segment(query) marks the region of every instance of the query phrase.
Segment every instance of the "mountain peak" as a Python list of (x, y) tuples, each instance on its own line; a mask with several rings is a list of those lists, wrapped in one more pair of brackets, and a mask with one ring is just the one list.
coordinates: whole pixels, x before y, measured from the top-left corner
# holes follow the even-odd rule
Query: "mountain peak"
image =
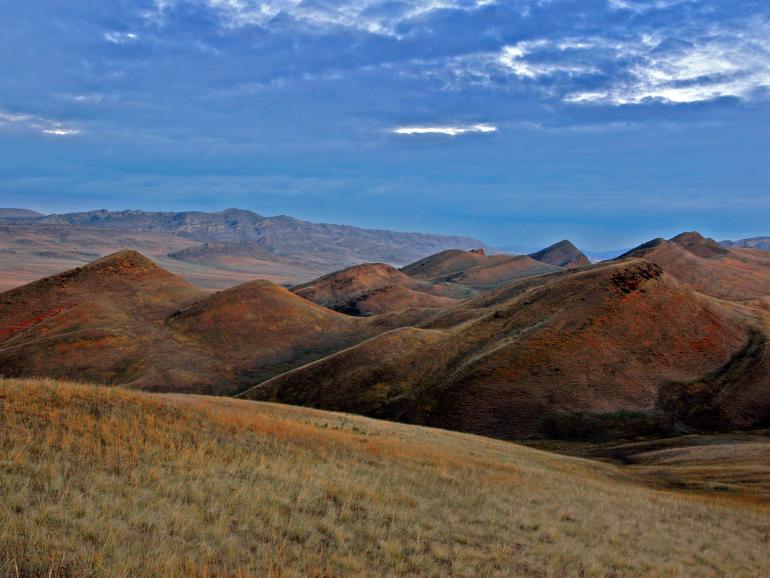
[(696, 231), (683, 232), (669, 240), (682, 248), (702, 258), (715, 258), (729, 253), (729, 251), (718, 244), (715, 240), (704, 237)]
[(528, 256), (538, 261), (553, 265), (570, 269), (590, 265), (590, 260), (568, 240), (565, 239)]
[(83, 267), (82, 270), (87, 271), (105, 271), (123, 274), (128, 273), (159, 271), (162, 269), (150, 259), (146, 257), (137, 251), (127, 249), (118, 251), (96, 260)]

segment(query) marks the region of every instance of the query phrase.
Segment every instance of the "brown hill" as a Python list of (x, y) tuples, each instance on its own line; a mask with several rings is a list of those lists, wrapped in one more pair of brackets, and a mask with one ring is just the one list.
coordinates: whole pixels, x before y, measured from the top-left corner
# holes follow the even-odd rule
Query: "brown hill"
[(539, 275), (559, 270), (559, 267), (537, 261), (528, 256), (494, 255), (487, 255), (481, 250), (473, 251), (445, 251), (421, 260), (402, 268), (402, 272), (414, 278), (428, 281), (438, 286), (431, 292), (453, 297), (470, 297), (518, 278)]
[(418, 279), (429, 280), (453, 275), (474, 267), (487, 264), (495, 257), (488, 257), (483, 250), (474, 250), (466, 251), (451, 249), (428, 256), (404, 267), (400, 270), (407, 275)]
[(292, 289), (294, 293), (322, 306), (352, 315), (371, 315), (413, 307), (445, 307), (456, 303), (454, 299), (433, 295), (434, 289), (431, 284), (410, 277), (393, 267), (380, 263), (370, 263), (352, 267), (326, 275), (312, 282), (297, 286)]
[(453, 275), (448, 276), (444, 281), (465, 286), (470, 286), (482, 291), (497, 287), (512, 280), (559, 271), (559, 267), (537, 261), (528, 256), (520, 256), (494, 256), (488, 263), (474, 267)]
[(747, 300), (770, 296), (770, 254), (759, 250), (738, 248), (728, 249), (721, 246), (711, 239), (706, 239), (694, 231), (676, 236), (670, 240), (655, 239), (632, 250), (618, 258), (639, 257), (661, 266), (664, 271), (703, 293), (724, 299), (739, 300)]
[(201, 375), (219, 393), (232, 393), (239, 385), (261, 380), (352, 345), (372, 335), (378, 330), (358, 320), (317, 305), (293, 294), (288, 290), (266, 281), (254, 281), (215, 294), (173, 314), (168, 321), (169, 332), (184, 341), (186, 349), (193, 348), (197, 371), (196, 381), (202, 382)]
[[(244, 397), (275, 400), (391, 418), (506, 438), (536, 435), (591, 435), (616, 428), (658, 432), (670, 429), (679, 420), (694, 426), (728, 427), (767, 424), (770, 414), (766, 319), (756, 310), (721, 302), (696, 293), (646, 261), (634, 260), (594, 267), (569, 274), (545, 276), (538, 286), (530, 279), (512, 283), (528, 285), (525, 290), (484, 310), (478, 319), (441, 329), (440, 319), (422, 329), (403, 329), (384, 334), (330, 357), (283, 374), (244, 393)], [(747, 377), (727, 396), (723, 376), (741, 367)], [(712, 401), (721, 400), (717, 416)]]
[(556, 266), (569, 269), (587, 266), (591, 264), (590, 260), (568, 240), (563, 240), (539, 251), (528, 255), (533, 259)]
[(457, 299), (433, 295), (398, 285), (392, 285), (366, 291), (347, 302), (343, 308), (338, 308), (339, 311), (350, 315), (361, 316), (377, 315), (389, 312), (415, 308), (440, 308), (451, 307), (457, 303)]
[(105, 382), (117, 383), (130, 381), (141, 376), (151, 354), (164, 350), (162, 341), (158, 344), (158, 328), (162, 326), (168, 313), (206, 295), (180, 278), (160, 268), (148, 259), (133, 251), (121, 251), (82, 267), (67, 271), (0, 294), (0, 373), (8, 376), (37, 374), (78, 379), (98, 379)]
[(258, 281), (208, 296), (134, 251), (123, 251), (82, 267), (0, 294), (0, 373), (7, 376), (42, 375), (80, 380), (93, 379), (103, 382), (159, 390), (235, 393), (249, 383), (262, 380), (355, 343), (391, 326), (367, 323), (317, 306), (267, 281)]

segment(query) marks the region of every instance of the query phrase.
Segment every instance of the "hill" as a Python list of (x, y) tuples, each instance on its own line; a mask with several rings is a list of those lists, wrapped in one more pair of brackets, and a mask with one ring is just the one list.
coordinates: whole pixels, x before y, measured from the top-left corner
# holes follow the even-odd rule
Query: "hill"
[(184, 366), (191, 383), (210, 386), (206, 391), (229, 394), (234, 393), (249, 383), (254, 383), (357, 343), (378, 332), (376, 328), (353, 318), (314, 304), (270, 282), (258, 280), (214, 294), (172, 314), (167, 321), (167, 329), (184, 347), (180, 347), (180, 359), (174, 361), (173, 366), (180, 369)]
[(247, 384), (257, 382), (362, 340), (386, 329), (317, 306), (267, 281), (254, 281), (209, 296), (134, 251), (122, 251), (81, 267), (0, 294), (0, 365), (5, 376), (42, 375), (90, 380), (167, 391), (201, 391), (225, 394), (236, 393)]
[[(509, 439), (531, 436), (562, 437), (664, 433), (683, 425), (712, 428), (753, 427), (770, 423), (770, 359), (767, 342), (767, 316), (762, 311), (722, 302), (694, 292), (650, 262), (631, 260), (513, 282), (499, 291), (464, 304), (474, 317), (444, 324), (441, 315), (415, 328), (395, 329), (322, 360), (280, 375), (243, 393), (243, 397), (300, 404), (438, 426)], [(448, 319), (456, 319), (456, 311), (446, 311)]]
[(482, 249), (468, 251), (448, 250), (427, 257), (402, 268), (402, 272), (416, 279), (427, 281), (438, 286), (433, 292), (441, 291), (445, 296), (468, 297), (496, 287), (515, 279), (543, 274), (559, 270), (559, 267), (537, 261), (528, 256), (518, 255), (487, 255)]
[(164, 270), (137, 252), (121, 251), (84, 266), (64, 272), (0, 294), (0, 366), (5, 376), (39, 374), (79, 379), (96, 379), (106, 382), (126, 383), (138, 379), (167, 352), (171, 344), (163, 338), (163, 327), (168, 313), (206, 296), (182, 279)]
[(296, 286), (291, 290), (296, 294), (325, 307), (352, 315), (373, 315), (413, 307), (443, 307), (455, 304), (456, 300), (432, 294), (442, 289), (436, 289), (429, 283), (411, 278), (394, 267), (380, 263), (369, 263), (352, 267), (326, 275), (312, 282)]
[(733, 241), (726, 240), (720, 242), (720, 245), (729, 248), (752, 248), (766, 251), (770, 251), (770, 237), (766, 236), (760, 236), (762, 237), (757, 237)]
[(703, 293), (724, 299), (745, 300), (767, 297), (770, 292), (770, 254), (755, 249), (725, 248), (711, 239), (704, 238), (696, 232), (687, 232), (668, 240), (656, 239), (642, 245), (622, 255), (619, 259), (632, 257), (645, 259), (662, 267), (666, 272)]
[[(54, 577), (94, 575), (175, 576), (612, 576), (761, 576), (769, 566), (767, 507), (743, 499), (657, 490), (639, 484), (633, 468), (557, 455), (490, 439), (296, 407), (195, 396), (154, 395), (120, 389), (31, 380), (0, 380), (2, 471), (0, 487), (0, 575)], [(768, 472), (766, 461), (760, 463), (755, 454), (753, 476)]]
[(534, 259), (548, 264), (568, 269), (587, 266), (591, 264), (590, 260), (568, 240), (563, 240), (539, 251), (530, 254), (529, 256)]

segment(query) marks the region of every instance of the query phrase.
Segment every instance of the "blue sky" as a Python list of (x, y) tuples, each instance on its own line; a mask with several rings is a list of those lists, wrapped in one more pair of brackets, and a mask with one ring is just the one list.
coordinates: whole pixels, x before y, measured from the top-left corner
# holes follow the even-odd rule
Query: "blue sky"
[(589, 249), (610, 249), (693, 228), (720, 239), (770, 234), (770, 5), (766, 1), (620, 0), (7, 0), (0, 5), (0, 204), (56, 212), (91, 209), (216, 210), (232, 206), (314, 220), (393, 229), (473, 235), (491, 244), (538, 246), (566, 237)]

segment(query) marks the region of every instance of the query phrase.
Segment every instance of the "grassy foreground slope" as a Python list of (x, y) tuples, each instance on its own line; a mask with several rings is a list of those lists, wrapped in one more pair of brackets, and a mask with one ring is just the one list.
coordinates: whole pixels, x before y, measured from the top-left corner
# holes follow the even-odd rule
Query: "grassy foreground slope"
[(765, 506), (666, 492), (638, 486), (616, 466), (551, 454), (491, 439), (302, 408), (219, 398), (149, 394), (119, 389), (30, 380), (2, 380), (0, 392), (0, 576), (193, 576), (197, 575), (352, 576), (587, 576), (764, 575), (770, 567), (770, 523)]

